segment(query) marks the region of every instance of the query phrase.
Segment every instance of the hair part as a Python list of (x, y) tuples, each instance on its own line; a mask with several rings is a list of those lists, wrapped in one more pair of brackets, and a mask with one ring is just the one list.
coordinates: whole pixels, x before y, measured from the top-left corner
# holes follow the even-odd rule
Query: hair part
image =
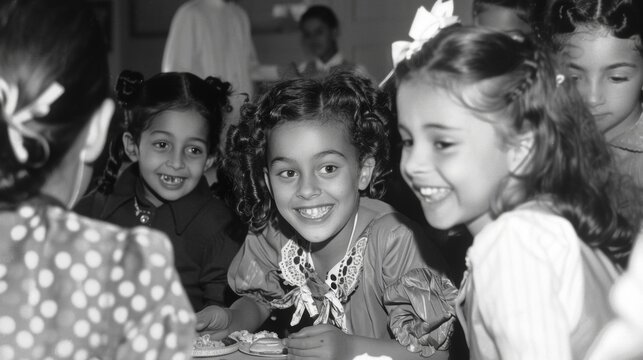
[(559, 48), (570, 35), (582, 29), (606, 30), (613, 36), (620, 39), (634, 39), (638, 50), (643, 57), (643, 3), (639, 0), (559, 0), (554, 2), (551, 8), (549, 21), (551, 30), (553, 45)]
[(83, 0), (23, 0), (17, 1), (1, 0), (0, 5), (0, 76), (9, 83), (17, 85), (19, 94), (17, 109), (21, 109), (31, 103), (55, 81), (64, 87), (64, 93), (52, 104), (48, 115), (31, 120), (27, 124), (44, 138), (49, 148), (48, 157), (44, 158), (47, 153), (39, 142), (24, 138), (29, 158), (23, 164), (17, 160), (8, 139), (7, 120), (0, 115), (0, 198), (4, 202), (16, 203), (37, 195), (49, 175), (60, 163), (85, 127), (94, 112), (109, 95), (109, 73), (106, 48), (100, 26), (92, 10)]
[[(396, 70), (399, 81), (421, 81), (447, 91), (468, 109), (491, 122), (505, 142), (511, 143), (516, 135), (531, 131), (535, 138), (529, 161), (523, 173), (510, 175), (516, 181), (500, 184), (497, 197), (493, 200), (492, 213), (496, 216), (527, 201), (545, 198), (552, 201), (553, 210), (570, 221), (581, 239), (593, 247), (601, 248), (616, 262), (624, 264), (642, 219), (641, 191), (616, 171), (608, 146), (571, 81), (557, 82), (556, 76), (560, 72), (548, 51), (530, 38), (512, 37), (500, 32), (487, 29), (470, 27), (452, 27), (444, 30), (424, 45), (421, 50), (408, 60), (399, 64)], [(627, 210), (622, 205), (626, 199), (630, 205)], [(509, 188), (510, 183), (518, 185)]]
[(388, 134), (388, 124), (392, 119), (389, 97), (373, 87), (369, 80), (355, 73), (340, 70), (323, 79), (299, 79), (283, 81), (275, 85), (254, 104), (246, 104), (242, 109), (240, 124), (229, 128), (224, 167), (225, 173), (235, 181), (236, 210), (244, 220), (248, 222), (255, 231), (262, 229), (273, 215), (275, 208), (267, 185), (264, 180), (264, 170), (267, 166), (266, 161), (267, 144), (270, 130), (279, 125), (287, 122), (314, 121), (341, 121), (346, 128), (351, 144), (357, 149), (360, 165), (368, 158), (374, 158), (375, 164), (370, 183), (361, 195), (377, 198), (382, 196), (384, 192), (383, 178), (388, 172), (389, 145)]
[(194, 111), (198, 113), (206, 120), (209, 129), (208, 140), (208, 153), (218, 161), (219, 155), (219, 136), (224, 122), (224, 112), (231, 111), (229, 99), (231, 92), (231, 84), (214, 77), (209, 77), (204, 80), (193, 74), (185, 72), (170, 72), (158, 74), (147, 80), (138, 72), (124, 70), (117, 79), (116, 90), (117, 100), (124, 112), (124, 122), (120, 136), (113, 138), (109, 146), (109, 158), (98, 187), (98, 191), (107, 194), (111, 193), (122, 163), (126, 158), (121, 138), (123, 133), (129, 132), (138, 145), (142, 134), (156, 117), (165, 111)]

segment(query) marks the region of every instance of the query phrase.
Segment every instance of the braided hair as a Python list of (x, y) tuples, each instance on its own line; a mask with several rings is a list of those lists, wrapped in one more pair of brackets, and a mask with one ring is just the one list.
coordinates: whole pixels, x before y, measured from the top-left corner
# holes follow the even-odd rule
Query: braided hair
[(209, 155), (219, 158), (219, 136), (223, 123), (224, 113), (232, 110), (229, 100), (231, 93), (231, 84), (215, 77), (208, 77), (204, 80), (193, 74), (184, 72), (174, 72), (160, 73), (145, 81), (142, 74), (134, 71), (124, 70), (119, 76), (115, 87), (117, 100), (124, 112), (121, 136), (113, 138), (109, 145), (109, 157), (97, 189), (100, 193), (107, 194), (111, 193), (123, 161), (127, 159), (121, 138), (123, 133), (127, 132), (132, 135), (135, 142), (139, 143), (142, 132), (150, 126), (151, 121), (161, 113), (170, 110), (193, 110), (199, 113), (209, 123), (208, 146)]

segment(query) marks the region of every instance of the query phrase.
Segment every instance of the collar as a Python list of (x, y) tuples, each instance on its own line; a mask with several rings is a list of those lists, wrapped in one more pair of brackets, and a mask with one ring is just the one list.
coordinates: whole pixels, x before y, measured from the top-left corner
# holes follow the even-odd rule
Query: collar
[(637, 122), (630, 128), (626, 130), (622, 133), (613, 138), (609, 143), (613, 146), (619, 148), (629, 151), (643, 153), (643, 113), (639, 118)]
[(334, 56), (329, 59), (326, 63), (323, 62), (318, 58), (315, 59), (315, 66), (318, 71), (323, 71), (327, 72), (331, 70), (333, 67), (338, 66), (343, 64), (344, 60), (343, 55), (339, 52), (337, 52)]
[[(211, 198), (210, 190), (205, 177), (202, 177), (194, 190), (187, 195), (175, 201), (168, 201), (159, 207), (169, 206), (171, 212), (177, 234), (183, 233), (203, 207), (207, 205)], [(139, 175), (138, 168), (135, 163), (127, 167), (118, 178), (114, 186), (114, 191), (108, 196), (100, 218), (105, 220), (126, 203), (133, 200), (134, 196), (142, 190), (137, 190), (137, 184), (142, 180)], [(143, 197), (139, 195), (139, 200)]]

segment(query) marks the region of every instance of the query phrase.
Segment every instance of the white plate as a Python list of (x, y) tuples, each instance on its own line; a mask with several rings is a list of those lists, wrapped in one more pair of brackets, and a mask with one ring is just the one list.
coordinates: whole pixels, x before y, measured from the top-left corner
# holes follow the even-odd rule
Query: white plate
[(284, 353), (280, 354), (270, 353), (256, 352), (252, 351), (249, 349), (251, 344), (246, 342), (243, 342), (239, 343), (239, 351), (246, 354), (259, 357), (281, 358), (287, 358), (287, 354)]
[(236, 340), (227, 337), (221, 340), (226, 346), (210, 348), (192, 349), (192, 357), (196, 358), (201, 357), (206, 357), (219, 356), (229, 354), (234, 352), (238, 350), (240, 345)]

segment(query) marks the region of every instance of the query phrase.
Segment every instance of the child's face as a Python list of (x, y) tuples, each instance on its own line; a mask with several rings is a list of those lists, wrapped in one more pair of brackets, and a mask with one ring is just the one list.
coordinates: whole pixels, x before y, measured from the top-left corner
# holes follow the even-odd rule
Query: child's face
[(315, 57), (322, 59), (327, 59), (331, 57), (335, 54), (337, 46), (336, 43), (338, 35), (338, 31), (328, 26), (327, 24), (320, 20), (315, 18), (310, 19), (301, 24), (302, 38), (302, 44), (305, 50)]
[(479, 13), (475, 14), (474, 19), (475, 26), (485, 27), (501, 31), (520, 31), (526, 34), (530, 34), (533, 31), (530, 25), (518, 16), (516, 12), (509, 8), (493, 5), (484, 5)]
[(643, 84), (643, 58), (636, 48), (634, 40), (619, 39), (609, 34), (605, 31), (579, 31), (571, 36), (568, 40), (563, 54), (568, 62), (568, 68), (570, 75), (595, 118), (598, 126), (608, 139), (620, 133), (636, 122), (641, 113), (640, 95)]
[(427, 221), (433, 226), (440, 229), (447, 229), (459, 224), (465, 224), (474, 235), (490, 221), (490, 204), (500, 183), (509, 173), (509, 154), (491, 123), (479, 119), (468, 110), (456, 102), (445, 92), (415, 81), (403, 82), (397, 96), (399, 120), (399, 129), (403, 144), (400, 169), (405, 180), (420, 200)]
[(365, 189), (370, 180), (370, 173), (364, 175), (358, 159), (357, 149), (350, 143), (343, 125), (338, 121), (321, 122), (313, 120), (305, 120), (297, 122), (287, 122), (274, 128), (270, 132), (268, 142), (266, 178), (278, 211), (282, 216), (302, 237), (311, 242), (322, 242), (332, 238), (346, 228), (349, 221), (358, 210), (359, 202), (359, 190)]
[(208, 133), (209, 129), (206, 121), (201, 115), (194, 111), (180, 111), (168, 110), (160, 114), (151, 121), (149, 128), (143, 131), (138, 146), (131, 140), (124, 139), (127, 152), (132, 161), (138, 161), (138, 165), (141, 176), (148, 186), (163, 199), (158, 199), (146, 189), (146, 198), (156, 206), (160, 205), (161, 200), (172, 201), (182, 198), (194, 190), (206, 169), (211, 166), (213, 160), (208, 154)]

